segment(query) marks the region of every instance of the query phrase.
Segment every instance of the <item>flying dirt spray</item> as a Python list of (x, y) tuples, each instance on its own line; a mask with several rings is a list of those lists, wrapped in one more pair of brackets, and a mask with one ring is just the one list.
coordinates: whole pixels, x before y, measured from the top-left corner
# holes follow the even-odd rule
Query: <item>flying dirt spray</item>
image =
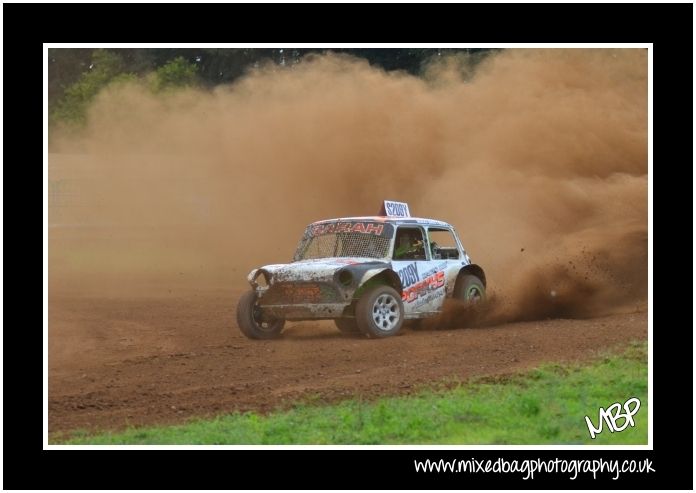
[[(49, 287), (52, 293), (155, 295), (216, 287), (244, 287), (246, 273), (258, 264), (288, 261), (307, 222), (330, 217), (375, 214), (385, 197), (408, 202), (414, 214), (446, 220), (456, 227), (472, 259), (486, 269), (493, 302), (479, 323), (561, 316), (583, 317), (642, 304), (647, 296), (647, 50), (552, 50), (504, 50), (488, 57), (472, 71), (465, 56), (433, 62), (422, 77), (383, 71), (360, 59), (331, 55), (309, 57), (291, 68), (265, 67), (253, 71), (233, 85), (217, 87), (214, 91), (185, 90), (156, 96), (136, 85), (119, 85), (103, 91), (89, 110), (87, 128), (79, 138), (51, 134), (50, 184), (69, 189), (73, 198), (49, 209)], [(448, 324), (462, 323), (462, 311), (456, 307), (445, 314)]]

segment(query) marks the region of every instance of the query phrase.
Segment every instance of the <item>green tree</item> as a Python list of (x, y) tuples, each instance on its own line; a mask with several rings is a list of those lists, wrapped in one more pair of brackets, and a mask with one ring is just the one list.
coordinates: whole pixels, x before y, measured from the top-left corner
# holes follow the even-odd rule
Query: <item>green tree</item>
[(86, 71), (92, 62), (92, 55), (93, 49), (80, 48), (76, 49), (72, 48), (48, 48), (48, 103), (51, 110), (55, 107), (55, 103), (62, 98), (65, 89), (78, 80), (82, 73)]
[(114, 52), (101, 49), (92, 52), (92, 60), (87, 71), (83, 72), (77, 81), (65, 89), (63, 96), (56, 104), (51, 116), (52, 121), (61, 121), (73, 124), (84, 124), (86, 117), (87, 107), (98, 93), (118, 76), (122, 79), (130, 76), (123, 74), (124, 64), (122, 58)]
[(195, 85), (197, 82), (197, 65), (188, 62), (182, 57), (177, 57), (157, 69), (152, 76), (150, 83), (150, 87), (153, 92), (160, 92), (169, 89)]

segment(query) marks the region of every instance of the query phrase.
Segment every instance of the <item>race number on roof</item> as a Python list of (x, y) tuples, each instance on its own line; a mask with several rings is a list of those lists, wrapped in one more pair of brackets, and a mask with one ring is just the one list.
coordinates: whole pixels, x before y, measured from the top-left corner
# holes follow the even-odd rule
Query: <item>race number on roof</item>
[(380, 216), (399, 217), (410, 217), (410, 213), (409, 208), (407, 203), (398, 202), (385, 200), (380, 211)]

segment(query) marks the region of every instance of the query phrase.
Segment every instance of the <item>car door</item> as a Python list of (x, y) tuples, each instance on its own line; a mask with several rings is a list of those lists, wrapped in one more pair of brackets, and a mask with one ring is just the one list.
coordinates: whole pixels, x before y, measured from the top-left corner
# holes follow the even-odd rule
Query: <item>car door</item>
[(445, 297), (446, 274), (445, 269), (447, 263), (441, 259), (432, 259), (425, 228), (413, 225), (400, 225), (397, 229), (392, 254), (392, 268), (399, 276), (403, 290), (402, 299), (406, 318), (421, 318), (439, 312)]
[(429, 226), (427, 229), (427, 237), (430, 249), (431, 257), (436, 263), (437, 269), (445, 272), (446, 291), (447, 295), (451, 296), (453, 292), (458, 275), (462, 268), (470, 263), (469, 262), (454, 230), (450, 227), (438, 226)]

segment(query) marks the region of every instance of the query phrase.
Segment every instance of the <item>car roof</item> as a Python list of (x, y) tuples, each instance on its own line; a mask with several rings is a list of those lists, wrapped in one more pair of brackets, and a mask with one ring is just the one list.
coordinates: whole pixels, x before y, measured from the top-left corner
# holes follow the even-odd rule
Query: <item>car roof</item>
[(418, 225), (444, 227), (451, 227), (451, 225), (443, 221), (428, 218), (408, 217), (369, 216), (362, 216), (358, 217), (345, 217), (321, 220), (310, 224), (319, 224), (331, 222), (363, 222), (367, 221), (388, 223), (396, 225)]

